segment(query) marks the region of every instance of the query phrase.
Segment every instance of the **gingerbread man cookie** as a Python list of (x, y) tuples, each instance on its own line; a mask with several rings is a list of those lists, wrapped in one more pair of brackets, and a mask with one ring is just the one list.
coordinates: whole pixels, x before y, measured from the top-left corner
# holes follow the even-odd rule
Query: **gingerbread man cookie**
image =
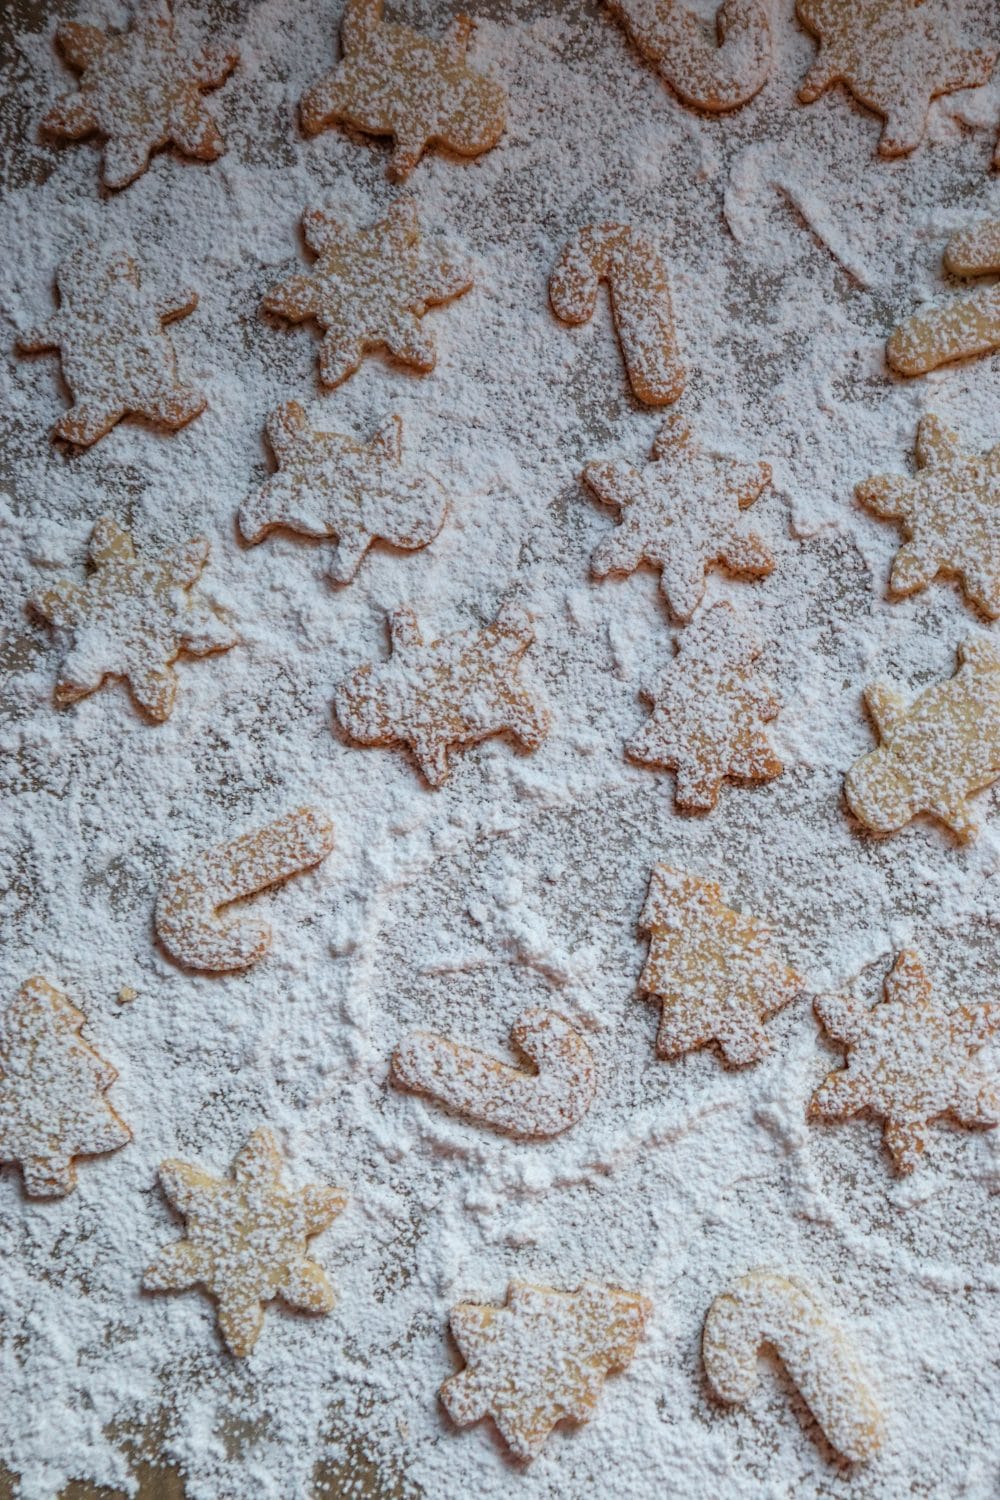
[(723, 0), (716, 13), (714, 26), (706, 25), (700, 13), (686, 5), (683, 0), (607, 0), (612, 13), (623, 25), (640, 52), (648, 59), (675, 93), (689, 106), (717, 113), (736, 109), (751, 100), (765, 84), (771, 70), (773, 48), (770, 13), (764, 0)]
[[(886, 345), (886, 360), (892, 369), (906, 376), (921, 375), (952, 361), (990, 353), (1000, 348), (1000, 282), (951, 299), (944, 304), (914, 314), (893, 331)], [(944, 256), (944, 268), (956, 276), (978, 276), (1000, 271), (1000, 220), (991, 220), (957, 233), (949, 240)]]

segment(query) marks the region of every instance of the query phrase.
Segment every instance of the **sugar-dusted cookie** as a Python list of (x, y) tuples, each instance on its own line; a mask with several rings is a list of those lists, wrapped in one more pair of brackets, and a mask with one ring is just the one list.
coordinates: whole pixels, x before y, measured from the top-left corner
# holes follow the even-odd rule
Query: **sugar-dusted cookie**
[(1000, 1083), (976, 1054), (1000, 1032), (1000, 1002), (949, 1005), (936, 997), (921, 957), (914, 950), (901, 951), (884, 983), (884, 997), (870, 1009), (848, 994), (827, 994), (814, 1000), (815, 1014), (831, 1037), (847, 1049), (847, 1066), (828, 1075), (809, 1103), (810, 1118), (837, 1122), (867, 1111), (883, 1119), (883, 1139), (899, 1172), (907, 1175), (920, 1163), (931, 1123), (948, 1115), (963, 1126), (994, 1126), (1000, 1122)]
[(532, 1008), (522, 1014), (511, 1030), (512, 1046), (527, 1058), (531, 1069), (518, 1068), (478, 1050), (433, 1033), (415, 1032), (392, 1053), (390, 1079), (397, 1087), (425, 1095), (457, 1113), (512, 1136), (525, 1139), (555, 1136), (576, 1124), (589, 1109), (596, 1087), (594, 1056), (583, 1037), (566, 1018), (551, 1010)]
[[(906, 376), (921, 375), (952, 361), (990, 353), (1000, 348), (1000, 283), (993, 283), (914, 314), (895, 329), (886, 344), (886, 360), (892, 369)], [(944, 254), (944, 268), (954, 275), (975, 276), (1000, 272), (1000, 220), (988, 220), (956, 233), (949, 241)]]
[(681, 395), (686, 375), (678, 353), (667, 265), (654, 238), (625, 224), (607, 223), (583, 227), (565, 244), (549, 279), (549, 298), (554, 313), (562, 321), (574, 326), (589, 322), (595, 310), (600, 281), (607, 281), (615, 324), (630, 385), (636, 397), (648, 405), (668, 405)]
[(475, 157), (494, 147), (506, 125), (506, 94), (498, 84), (466, 65), (466, 54), (474, 23), (467, 15), (458, 15), (441, 41), (431, 39), (401, 24), (388, 24), (383, 19), (383, 0), (347, 0), (341, 23), (342, 62), (307, 91), (299, 106), (304, 133), (312, 136), (337, 121), (371, 134), (394, 138), (389, 174), (397, 180), (405, 179), (429, 146), (440, 145), (462, 156)]
[(761, 1059), (769, 1044), (763, 1023), (800, 995), (805, 987), (799, 975), (785, 964), (767, 926), (754, 917), (737, 912), (723, 902), (719, 884), (661, 864), (654, 867), (639, 929), (650, 934), (649, 955), (638, 985), (648, 998), (662, 1006), (656, 1046), (659, 1057), (670, 1058), (709, 1044), (717, 1045), (726, 1063), (737, 1067)]
[(63, 994), (38, 975), (26, 981), (0, 1019), (0, 1161), (20, 1163), (26, 1193), (33, 1196), (65, 1196), (76, 1186), (75, 1157), (102, 1154), (119, 1148), (131, 1141), (131, 1131), (105, 1097), (119, 1075), (79, 1034), (87, 1018)]
[(366, 443), (338, 433), (313, 430), (300, 403), (291, 400), (269, 416), (266, 431), (278, 462), (279, 471), (241, 505), (238, 518), (241, 533), (248, 542), (257, 543), (278, 526), (312, 537), (338, 539), (327, 577), (337, 583), (350, 583), (371, 543), (378, 538), (407, 551), (425, 546), (438, 536), (448, 505), (441, 485), (432, 475), (405, 467), (402, 456), (402, 418), (391, 415)]
[(1000, 653), (990, 640), (982, 637), (962, 643), (958, 650), (959, 670), (953, 678), (926, 688), (910, 703), (892, 687), (879, 683), (866, 687), (864, 699), (881, 742), (879, 748), (858, 760), (845, 777), (845, 796), (852, 813), (874, 833), (896, 832), (919, 813), (928, 813), (940, 820), (965, 842), (978, 833), (967, 799), (1000, 777)]
[(43, 128), (63, 137), (78, 138), (98, 132), (104, 137), (103, 180), (110, 189), (123, 188), (145, 171), (152, 152), (171, 144), (188, 156), (212, 162), (226, 149), (221, 134), (200, 93), (221, 85), (240, 57), (236, 50), (207, 47), (188, 54), (177, 43), (170, 0), (141, 0), (129, 30), (115, 36), (89, 24), (63, 23), (56, 30), (56, 40), (69, 65), (81, 74), (78, 90), (59, 99), (42, 121)]
[(520, 662), (535, 637), (530, 618), (524, 610), (505, 604), (491, 624), (481, 629), (470, 629), (425, 642), (414, 611), (400, 607), (389, 616), (392, 654), (388, 662), (362, 664), (339, 685), (335, 697), (336, 716), (348, 736), (366, 745), (408, 745), (430, 786), (439, 787), (449, 774), (448, 751), (506, 731), (530, 751), (537, 748), (547, 733), (549, 716), (519, 679)]
[(625, 461), (588, 463), (583, 472), (583, 479), (602, 502), (620, 512), (620, 525), (597, 546), (590, 561), (595, 577), (632, 573), (644, 560), (661, 570), (661, 590), (673, 614), (680, 620), (690, 619), (704, 595), (706, 570), (715, 563), (740, 576), (759, 578), (771, 573), (775, 562), (763, 539), (741, 525), (739, 513), (753, 503), (771, 481), (771, 468), (765, 463), (749, 463), (704, 452), (692, 438), (685, 421), (674, 413), (667, 418), (653, 444), (651, 460), (641, 472)]
[(453, 262), (422, 235), (416, 205), (411, 198), (399, 198), (391, 205), (385, 219), (353, 232), (324, 210), (307, 210), (302, 219), (305, 243), (317, 258), (310, 272), (299, 274), (273, 288), (263, 299), (263, 308), (295, 322), (313, 318), (324, 332), (319, 358), (320, 381), (335, 388), (356, 370), (367, 352), (383, 348), (396, 360), (426, 374), (435, 367), (436, 346), (433, 334), (420, 323), (429, 306), (445, 303), (469, 290), (473, 281), (468, 269)]
[(957, 435), (933, 415), (925, 415), (919, 423), (916, 447), (918, 475), (912, 479), (890, 475), (873, 477), (856, 486), (857, 501), (880, 517), (901, 520), (907, 541), (896, 555), (890, 578), (890, 594), (903, 597), (922, 589), (941, 572), (958, 577), (968, 597), (990, 618), (1000, 617), (1000, 443), (983, 456), (962, 452)]
[(647, 58), (677, 95), (689, 106), (713, 112), (731, 111), (745, 104), (759, 92), (771, 72), (773, 46), (770, 13), (765, 0), (724, 0), (716, 12), (714, 27), (683, 0), (608, 0), (609, 10), (622, 23), (640, 52)]
[(799, 100), (810, 104), (835, 83), (844, 83), (856, 99), (886, 120), (878, 150), (886, 158), (910, 153), (923, 139), (930, 102), (939, 95), (988, 82), (996, 54), (991, 49), (963, 47), (951, 0), (796, 0), (799, 20), (819, 41), (819, 54), (799, 90)]
[(463, 1426), (490, 1415), (517, 1460), (528, 1461), (536, 1456), (553, 1427), (560, 1421), (586, 1422), (593, 1415), (607, 1373), (625, 1369), (632, 1360), (652, 1310), (651, 1302), (641, 1295), (587, 1282), (572, 1293), (512, 1280), (504, 1306), (461, 1303), (451, 1310), (449, 1326), (467, 1367), (444, 1382), (439, 1395), (454, 1422)]
[(758, 1354), (762, 1346), (773, 1348), (832, 1447), (852, 1463), (870, 1459), (884, 1442), (885, 1425), (881, 1410), (850, 1340), (831, 1318), (811, 1288), (796, 1279), (760, 1267), (739, 1278), (713, 1301), (704, 1324), (702, 1351), (705, 1371), (710, 1387), (721, 1400), (738, 1405), (748, 1401), (757, 1383)]
[(322, 862), (334, 847), (333, 824), (317, 809), (307, 806), (286, 814), (259, 830), (238, 836), (227, 844), (208, 849), (165, 879), (156, 903), (155, 924), (158, 939), (177, 962), (194, 969), (215, 972), (237, 971), (257, 963), (270, 949), (273, 934), (268, 923), (243, 912), (223, 918), (220, 909), (280, 883)]
[(56, 278), (60, 307), (48, 322), (18, 335), (17, 344), (22, 353), (59, 350), (63, 375), (75, 401), (54, 426), (53, 436), (80, 447), (90, 446), (126, 416), (138, 416), (168, 430), (177, 430), (204, 411), (205, 395), (179, 381), (174, 350), (162, 323), (188, 315), (197, 305), (197, 294), (189, 289), (173, 289), (157, 294), (143, 282), (137, 263), (124, 251), (108, 252), (93, 244), (79, 246), (58, 268)]
[(723, 601), (711, 606), (676, 639), (677, 656), (640, 694), (653, 705), (650, 718), (625, 745), (626, 754), (637, 763), (676, 771), (675, 801), (680, 809), (707, 813), (715, 806), (722, 781), (727, 778), (756, 783), (777, 776), (784, 770), (760, 724), (776, 718), (780, 705), (767, 684), (757, 680), (753, 664), (763, 649), (755, 637), (743, 628), (731, 606)]
[(69, 636), (70, 646), (62, 661), (54, 695), (59, 704), (69, 704), (97, 690), (109, 675), (125, 679), (136, 704), (154, 721), (162, 722), (172, 713), (178, 685), (174, 664), (180, 654), (203, 655), (228, 649), (238, 642), (223, 611), (194, 589), (210, 555), (208, 539), (196, 538), (149, 558), (137, 557), (131, 535), (106, 516), (96, 522), (88, 550), (94, 569), (81, 585), (65, 579), (29, 597), (29, 608)]
[(314, 1184), (291, 1192), (281, 1182), (282, 1158), (276, 1137), (267, 1127), (255, 1130), (235, 1159), (232, 1176), (220, 1178), (182, 1160), (163, 1161), (159, 1173), (162, 1189), (172, 1205), (187, 1221), (184, 1237), (165, 1246), (145, 1273), (142, 1285), (148, 1290), (176, 1292), (199, 1287), (216, 1300), (218, 1330), (233, 1356), (241, 1357), (250, 1354), (263, 1328), (265, 1303), (278, 1297), (301, 1312), (328, 1313), (336, 1303), (335, 1292), (324, 1270), (309, 1257), (309, 1240), (324, 1231), (346, 1206), (346, 1191)]

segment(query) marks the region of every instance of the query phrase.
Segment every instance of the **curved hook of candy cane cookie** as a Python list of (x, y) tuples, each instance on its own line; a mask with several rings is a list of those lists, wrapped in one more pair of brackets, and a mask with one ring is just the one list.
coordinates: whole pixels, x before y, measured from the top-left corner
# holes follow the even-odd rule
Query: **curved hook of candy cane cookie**
[(594, 1097), (596, 1085), (593, 1054), (579, 1032), (560, 1013), (533, 1007), (520, 1016), (511, 1031), (512, 1046), (530, 1061), (533, 1071), (507, 1064), (486, 1053), (432, 1033), (415, 1032), (393, 1052), (390, 1077), (396, 1087), (420, 1093), (468, 1118), (518, 1138), (551, 1137), (568, 1129), (582, 1119)]
[(268, 922), (244, 914), (223, 919), (220, 908), (266, 889), (316, 865), (330, 853), (334, 843), (332, 823), (315, 808), (306, 806), (284, 815), (262, 829), (240, 836), (227, 844), (207, 851), (168, 877), (160, 890), (155, 913), (155, 928), (160, 941), (173, 959), (190, 968), (221, 973), (246, 968), (258, 962), (271, 947), (272, 933)]
[(724, 0), (716, 14), (716, 41), (712, 39), (701, 15), (678, 0), (608, 0), (610, 11), (622, 22), (637, 47), (686, 105), (714, 112), (730, 111), (744, 105), (760, 91), (771, 72), (773, 46), (770, 14), (766, 0)]
[(757, 1355), (762, 1345), (772, 1345), (832, 1446), (854, 1463), (870, 1458), (884, 1441), (883, 1416), (850, 1344), (807, 1286), (766, 1269), (756, 1269), (740, 1278), (713, 1302), (706, 1319), (703, 1336), (703, 1361), (709, 1384), (720, 1399), (737, 1404), (747, 1400), (757, 1383)]
[[(1000, 347), (1000, 285), (991, 285), (953, 298), (948, 302), (914, 314), (893, 331), (886, 345), (886, 362), (900, 374), (911, 376), (924, 374), (946, 363), (992, 352)], [(1000, 271), (1000, 220), (987, 220), (951, 236), (944, 254), (944, 268), (955, 275), (976, 276)]]
[(624, 224), (608, 223), (583, 227), (566, 243), (549, 278), (549, 296), (553, 311), (560, 320), (574, 326), (587, 322), (594, 313), (600, 280), (608, 282), (612, 311), (629, 381), (637, 398), (649, 405), (666, 405), (678, 399), (684, 387), (685, 371), (678, 354), (667, 265), (653, 238)]

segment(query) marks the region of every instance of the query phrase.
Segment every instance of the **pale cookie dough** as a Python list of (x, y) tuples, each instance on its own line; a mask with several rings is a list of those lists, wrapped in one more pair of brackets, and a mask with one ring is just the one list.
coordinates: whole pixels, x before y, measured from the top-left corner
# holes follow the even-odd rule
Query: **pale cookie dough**
[[(1000, 349), (1000, 282), (954, 297), (941, 305), (914, 314), (893, 331), (886, 345), (886, 360), (892, 369), (906, 376), (921, 375), (952, 361), (983, 355)], [(975, 276), (1000, 272), (1000, 219), (983, 222), (955, 234), (948, 243), (944, 256), (944, 269), (957, 276)]]
[(623, 25), (640, 52), (649, 60), (672, 90), (689, 106), (717, 113), (737, 109), (755, 96), (767, 80), (771, 71), (773, 46), (770, 10), (765, 0), (723, 0), (715, 14), (714, 25), (682, 0), (607, 0), (610, 11)]

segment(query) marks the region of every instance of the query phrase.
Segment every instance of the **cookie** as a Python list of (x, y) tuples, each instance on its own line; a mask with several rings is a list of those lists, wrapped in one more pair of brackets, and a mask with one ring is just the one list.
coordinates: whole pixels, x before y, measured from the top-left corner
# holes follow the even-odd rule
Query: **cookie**
[(682, 394), (686, 374), (678, 353), (667, 265), (653, 237), (621, 224), (608, 223), (581, 228), (565, 245), (549, 278), (549, 296), (554, 315), (570, 326), (588, 322), (595, 312), (599, 284), (603, 279), (608, 284), (611, 307), (629, 382), (637, 399), (654, 406), (672, 403)]
[(769, 1049), (763, 1023), (798, 997), (804, 989), (803, 979), (784, 962), (767, 926), (754, 917), (737, 912), (723, 902), (720, 884), (661, 864), (654, 867), (639, 929), (650, 936), (649, 956), (639, 981), (639, 989), (662, 1008), (656, 1046), (658, 1056), (669, 1059), (710, 1044), (717, 1045), (726, 1064), (739, 1066), (758, 1061)]
[(911, 0), (795, 0), (798, 19), (819, 40), (819, 54), (799, 90), (799, 100), (810, 104), (835, 83), (843, 83), (857, 100), (882, 117), (885, 122), (878, 149), (884, 157), (897, 157), (913, 151), (924, 136), (930, 103), (935, 97), (960, 89), (975, 87), (988, 81), (996, 55), (994, 51), (961, 46), (959, 31), (949, 5)]
[(355, 232), (347, 229), (329, 213), (318, 209), (305, 212), (302, 222), (306, 246), (317, 257), (311, 271), (294, 276), (272, 289), (263, 300), (263, 309), (296, 323), (313, 318), (324, 332), (319, 358), (319, 379), (324, 386), (335, 388), (357, 370), (366, 353), (383, 348), (395, 361), (427, 374), (436, 364), (436, 342), (420, 321), (430, 306), (446, 303), (471, 289), (472, 275), (423, 238), (415, 202), (401, 197), (391, 205), (385, 219)]
[(225, 143), (200, 94), (221, 85), (240, 59), (237, 50), (206, 47), (188, 54), (177, 43), (170, 0), (145, 0), (137, 8), (131, 27), (123, 33), (113, 35), (91, 25), (64, 23), (57, 28), (56, 40), (68, 64), (81, 75), (77, 91), (59, 99), (42, 121), (42, 128), (62, 137), (79, 138), (97, 132), (104, 137), (102, 180), (111, 189), (123, 188), (144, 172), (152, 152), (171, 144), (187, 156), (211, 162), (225, 151)]
[(338, 539), (327, 576), (338, 585), (352, 581), (369, 546), (378, 538), (404, 551), (422, 548), (435, 539), (443, 524), (448, 505), (442, 487), (432, 475), (405, 467), (402, 456), (403, 423), (398, 415), (387, 418), (366, 444), (339, 433), (312, 430), (301, 404), (291, 400), (269, 416), (266, 431), (278, 462), (278, 472), (241, 505), (238, 520), (244, 540), (256, 544), (278, 526), (311, 537)]
[(1000, 1120), (1000, 1090), (994, 1074), (976, 1054), (1000, 1033), (1000, 1002), (950, 1006), (936, 998), (922, 959), (914, 950), (901, 951), (884, 983), (884, 997), (871, 1009), (845, 993), (824, 995), (814, 1000), (815, 1013), (829, 1035), (847, 1049), (846, 1067), (829, 1074), (809, 1102), (809, 1118), (840, 1122), (866, 1111), (884, 1120), (883, 1137), (898, 1172), (908, 1174), (920, 1164), (931, 1123), (947, 1116), (964, 1126), (995, 1126)]
[(529, 614), (514, 606), (504, 605), (489, 626), (459, 632), (425, 643), (415, 612), (408, 608), (397, 609), (389, 617), (392, 655), (387, 662), (362, 664), (339, 685), (335, 697), (336, 716), (347, 735), (362, 744), (383, 746), (408, 745), (430, 786), (439, 787), (449, 775), (448, 751), (507, 731), (528, 750), (536, 750), (546, 735), (550, 717), (519, 679), (520, 662), (535, 637)]
[(87, 1019), (63, 994), (38, 975), (26, 980), (0, 1021), (0, 1160), (21, 1165), (25, 1192), (31, 1196), (62, 1197), (74, 1190), (77, 1178), (75, 1157), (96, 1155), (119, 1149), (132, 1139), (131, 1131), (105, 1097), (118, 1076), (116, 1070), (79, 1035)]
[(1000, 777), (1000, 655), (988, 638), (965, 641), (958, 649), (959, 669), (953, 678), (926, 688), (909, 704), (897, 690), (880, 682), (865, 688), (864, 699), (881, 743), (878, 749), (859, 759), (845, 777), (845, 797), (851, 812), (874, 833), (883, 834), (899, 830), (919, 813), (928, 813), (948, 826), (963, 843), (978, 833), (967, 799)]
[(210, 555), (208, 539), (198, 537), (147, 559), (137, 557), (131, 535), (106, 516), (96, 522), (88, 548), (93, 570), (82, 585), (65, 579), (29, 597), (29, 609), (69, 636), (70, 646), (62, 661), (54, 695), (58, 704), (70, 704), (97, 690), (109, 675), (126, 681), (135, 704), (156, 722), (164, 722), (172, 712), (177, 690), (176, 661), (180, 654), (205, 655), (231, 648), (238, 641), (224, 612), (194, 589)]
[(596, 1088), (594, 1057), (585, 1040), (566, 1018), (551, 1010), (532, 1008), (522, 1014), (511, 1029), (512, 1047), (528, 1058), (529, 1069), (512, 1066), (488, 1054), (433, 1033), (415, 1032), (392, 1053), (390, 1079), (396, 1087), (424, 1095), (450, 1110), (516, 1138), (526, 1139), (555, 1136), (577, 1124), (590, 1107)]
[[(952, 361), (990, 353), (1000, 348), (1000, 284), (996, 283), (950, 299), (942, 305), (914, 314), (893, 331), (886, 345), (886, 360), (892, 369), (906, 376), (921, 375)], [(954, 275), (975, 276), (1000, 272), (1000, 219), (983, 222), (955, 234), (948, 243), (944, 256), (944, 269)]]
[(624, 1370), (632, 1360), (653, 1304), (641, 1295), (587, 1282), (572, 1293), (512, 1280), (504, 1307), (463, 1303), (451, 1309), (449, 1326), (467, 1367), (444, 1382), (439, 1396), (453, 1421), (463, 1426), (490, 1415), (515, 1458), (527, 1462), (536, 1457), (552, 1428), (564, 1419), (582, 1424), (593, 1416), (605, 1378), (612, 1371)]
[(775, 719), (781, 706), (766, 683), (757, 680), (753, 664), (763, 650), (758, 640), (742, 626), (731, 606), (722, 601), (710, 607), (677, 638), (675, 659), (640, 694), (652, 704), (651, 717), (625, 745), (626, 756), (640, 764), (676, 772), (675, 801), (680, 810), (705, 813), (714, 807), (724, 778), (753, 783), (779, 776), (784, 769), (760, 724)]
[(439, 145), (463, 157), (476, 157), (497, 145), (506, 125), (506, 94), (498, 84), (466, 65), (466, 52), (475, 23), (466, 15), (457, 16), (440, 42), (402, 25), (384, 22), (382, 0), (347, 0), (341, 23), (342, 62), (307, 91), (299, 104), (303, 131), (312, 137), (333, 123), (342, 123), (369, 134), (392, 137), (394, 144), (388, 175), (397, 180), (404, 180), (429, 147)]
[(179, 963), (192, 969), (214, 972), (238, 971), (256, 963), (271, 949), (272, 933), (269, 923), (241, 912), (224, 918), (220, 909), (280, 883), (320, 863), (334, 848), (333, 826), (319, 810), (306, 806), (289, 813), (260, 829), (237, 837), (227, 844), (207, 850), (165, 879), (156, 902), (155, 931), (165, 950)]
[(590, 462), (583, 471), (583, 479), (602, 503), (619, 510), (620, 524), (592, 553), (591, 570), (595, 577), (630, 574), (644, 561), (660, 570), (662, 595), (676, 618), (688, 621), (704, 597), (706, 569), (716, 564), (741, 577), (761, 578), (773, 571), (774, 560), (762, 538), (741, 525), (739, 513), (755, 501), (772, 479), (767, 463), (748, 463), (704, 452), (692, 438), (685, 421), (674, 414), (664, 424), (654, 442), (650, 461), (641, 472), (626, 462)]
[(718, 114), (741, 107), (756, 95), (770, 76), (773, 47), (770, 13), (764, 0), (723, 0), (715, 14), (714, 25), (707, 24), (700, 13), (679, 0), (608, 0), (609, 11), (622, 23), (636, 47), (686, 105)]
[(166, 430), (176, 431), (199, 415), (207, 406), (205, 395), (179, 381), (174, 350), (162, 323), (189, 315), (198, 304), (197, 294), (189, 289), (172, 289), (156, 294), (143, 282), (137, 262), (125, 251), (105, 252), (92, 243), (78, 247), (56, 270), (59, 310), (44, 324), (18, 335), (17, 346), (24, 353), (58, 349), (64, 378), (74, 402), (53, 427), (53, 436), (81, 448), (90, 446), (126, 416), (140, 417)]
[(893, 562), (889, 588), (891, 596), (904, 597), (919, 591), (941, 573), (958, 577), (968, 598), (993, 620), (1000, 616), (1000, 443), (983, 456), (962, 452), (957, 435), (932, 414), (922, 417), (917, 432), (916, 455), (919, 473), (913, 480), (886, 474), (866, 480), (856, 487), (856, 497), (863, 506), (882, 518), (901, 521), (906, 541)]
[(702, 1345), (704, 1368), (709, 1385), (718, 1398), (733, 1405), (746, 1403), (757, 1384), (758, 1353), (764, 1346), (773, 1349), (832, 1447), (853, 1463), (869, 1460), (884, 1442), (885, 1426), (882, 1412), (851, 1342), (829, 1315), (812, 1289), (800, 1281), (760, 1267), (743, 1276), (713, 1301), (705, 1322)]
[(187, 1222), (184, 1237), (165, 1246), (142, 1277), (146, 1290), (177, 1292), (199, 1287), (217, 1302), (217, 1326), (232, 1355), (242, 1357), (252, 1352), (263, 1327), (265, 1303), (278, 1297), (297, 1310), (316, 1314), (327, 1313), (336, 1305), (335, 1291), (323, 1269), (308, 1257), (309, 1240), (324, 1231), (347, 1205), (346, 1191), (314, 1184), (291, 1192), (281, 1182), (282, 1158), (276, 1136), (266, 1127), (255, 1130), (235, 1159), (232, 1176), (220, 1178), (181, 1160), (165, 1160), (159, 1170), (160, 1183), (169, 1202)]

